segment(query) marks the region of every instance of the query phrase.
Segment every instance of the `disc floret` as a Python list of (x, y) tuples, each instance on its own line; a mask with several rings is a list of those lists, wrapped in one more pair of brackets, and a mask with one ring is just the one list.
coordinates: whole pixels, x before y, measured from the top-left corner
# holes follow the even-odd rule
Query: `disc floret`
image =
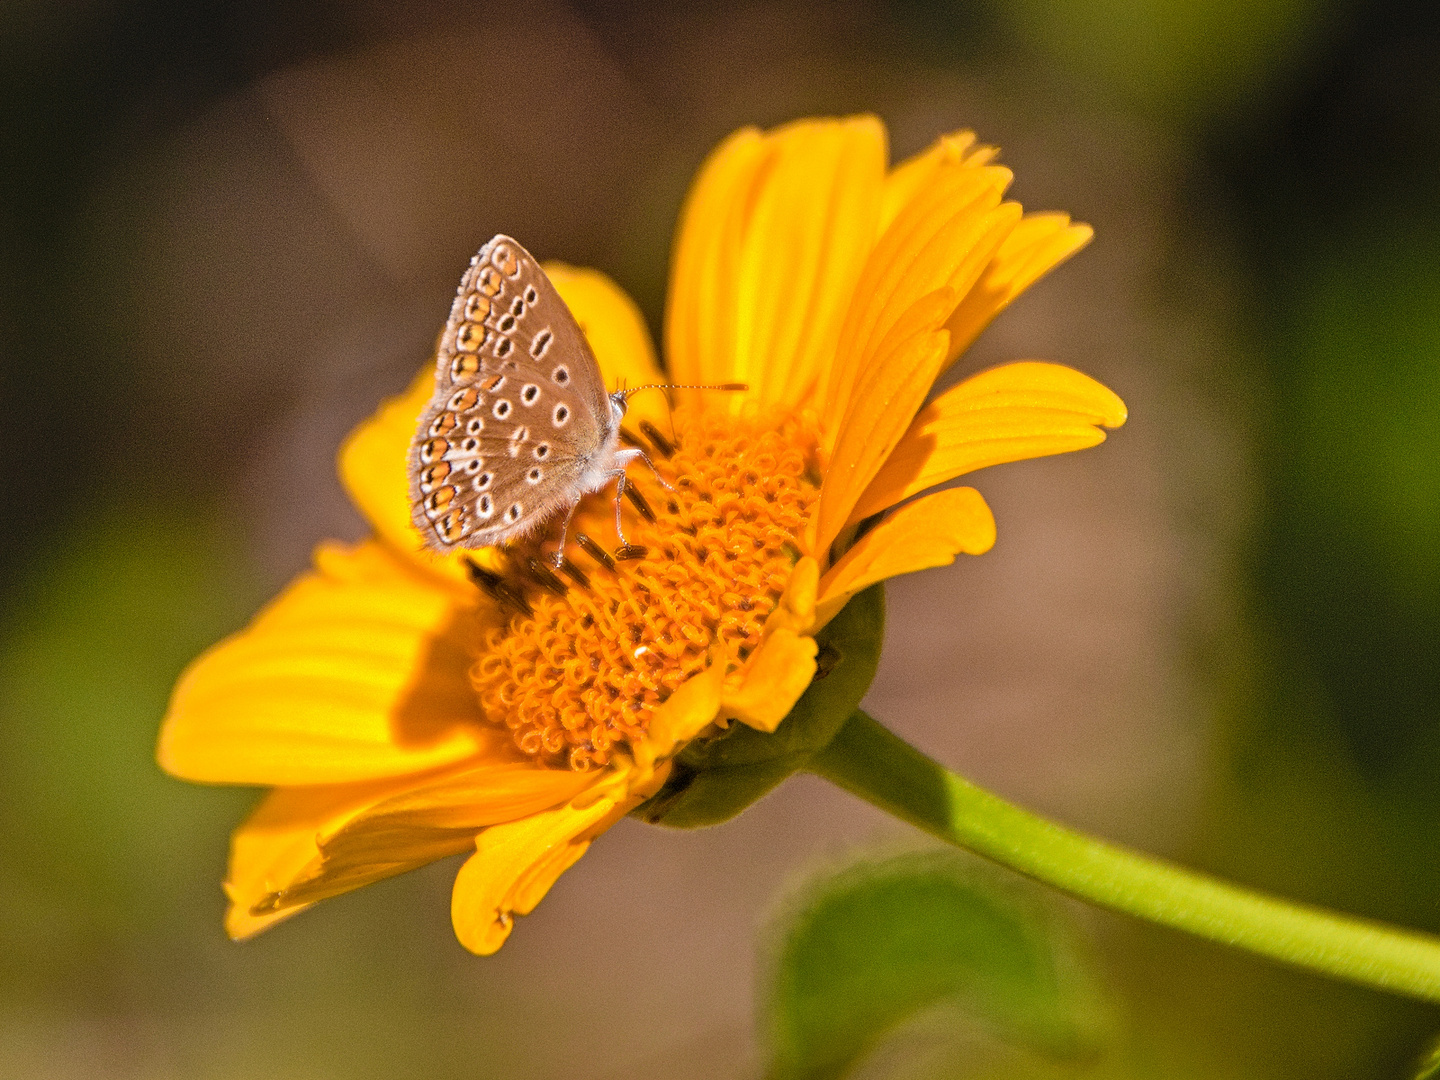
[(673, 435), (651, 439), (652, 457), (670, 489), (639, 468), (630, 477), (648, 511), (626, 516), (631, 558), (599, 560), (579, 554), (597, 543), (590, 535), (604, 535), (610, 500), (603, 494), (586, 500), (577, 515), (581, 537), (562, 571), (569, 588), (536, 580), (539, 540), (517, 545), (508, 552), (512, 569), (500, 586), (517, 599), (500, 625), (490, 629), (470, 675), (487, 718), (507, 726), (520, 750), (551, 765), (582, 771), (606, 765), (645, 738), (652, 711), (708, 664), (714, 645), (720, 645), (728, 663), (743, 664), (762, 639), (765, 622), (783, 594), (802, 549), (801, 534), (818, 497), (813, 460), (815, 442), (801, 420), (773, 422), (681, 409), (675, 414)]

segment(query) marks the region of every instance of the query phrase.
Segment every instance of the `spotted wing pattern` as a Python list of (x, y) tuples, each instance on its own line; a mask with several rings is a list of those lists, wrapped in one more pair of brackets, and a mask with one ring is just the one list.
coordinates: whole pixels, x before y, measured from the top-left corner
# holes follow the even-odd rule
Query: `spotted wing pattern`
[(429, 546), (441, 552), (490, 546), (529, 532), (581, 496), (580, 479), (609, 436), (610, 410), (600, 369), (576, 321), (535, 259), (511, 238), (498, 234), (477, 253), (464, 275), (438, 348), (434, 395), (422, 414), (408, 458), (412, 520)]

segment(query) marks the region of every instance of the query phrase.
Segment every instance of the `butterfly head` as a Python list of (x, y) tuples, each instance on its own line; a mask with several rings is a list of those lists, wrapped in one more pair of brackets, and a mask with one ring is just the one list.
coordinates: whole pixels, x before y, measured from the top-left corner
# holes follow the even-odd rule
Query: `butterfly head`
[(617, 426), (626, 414), (628, 407), (628, 396), (636, 391), (621, 389), (610, 393), (609, 398), (612, 423)]

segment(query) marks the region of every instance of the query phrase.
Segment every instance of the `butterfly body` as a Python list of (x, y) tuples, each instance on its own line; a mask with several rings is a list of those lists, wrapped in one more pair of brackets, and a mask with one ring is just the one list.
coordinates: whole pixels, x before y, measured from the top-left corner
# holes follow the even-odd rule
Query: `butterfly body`
[(437, 351), (434, 395), (422, 413), (408, 457), (412, 519), (428, 547), (440, 552), (496, 545), (531, 533), (557, 514), (572, 510), (581, 498), (617, 480), (623, 490), (625, 467), (643, 453), (619, 448), (620, 423), (625, 413), (625, 392), (607, 394), (600, 368), (578, 324), (536, 261), (514, 239), (498, 234), (477, 253), (462, 279)]

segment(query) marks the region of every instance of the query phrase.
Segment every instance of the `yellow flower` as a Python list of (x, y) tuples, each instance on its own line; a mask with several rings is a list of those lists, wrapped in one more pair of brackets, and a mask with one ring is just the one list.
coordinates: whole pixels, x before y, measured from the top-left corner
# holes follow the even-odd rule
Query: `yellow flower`
[[(639, 498), (626, 532), (644, 556), (617, 561), (609, 495), (582, 503), (566, 568), (552, 574), (532, 544), (445, 558), (424, 553), (407, 504), (406, 449), (432, 387), (431, 368), (350, 437), (339, 456), (342, 478), (376, 534), (358, 545), (323, 544), (314, 563), (243, 631), (200, 657), (177, 684), (159, 743), (161, 766), (184, 779), (273, 787), (232, 840), (227, 931), (241, 939), (319, 900), (458, 852), (471, 851), (454, 884), (452, 915), (458, 938), (475, 953), (490, 954), (599, 833), (660, 789), (684, 745), (736, 722), (773, 732), (816, 674), (816, 633), (854, 594), (883, 579), (987, 551), (996, 533), (986, 502), (970, 487), (911, 497), (982, 466), (1092, 446), (1126, 418), (1121, 400), (1090, 378), (1057, 364), (1018, 362), (976, 375), (924, 404), (935, 379), (1013, 297), (1088, 241), (1092, 231), (1061, 214), (1029, 214), (1002, 198), (1012, 176), (965, 132), (889, 170), (884, 128), (874, 117), (800, 121), (771, 132), (740, 130), (705, 162), (681, 215), (664, 332), (669, 379), (679, 383), (748, 383), (746, 394), (679, 392), (673, 413), (658, 393), (636, 398), (625, 431), (646, 446), (673, 490), (634, 468)], [(664, 381), (641, 317), (629, 299), (602, 274), (552, 264), (547, 271), (587, 335), (610, 386)]]

